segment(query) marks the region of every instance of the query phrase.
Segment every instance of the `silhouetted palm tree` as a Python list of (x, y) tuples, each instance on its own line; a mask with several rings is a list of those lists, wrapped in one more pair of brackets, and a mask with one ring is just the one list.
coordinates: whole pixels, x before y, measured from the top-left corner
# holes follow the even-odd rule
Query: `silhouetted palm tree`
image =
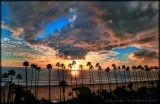
[(98, 75), (100, 88), (100, 91), (102, 91), (102, 87), (101, 74), (101, 67), (99, 63), (96, 63), (95, 67), (98, 67)]
[[(72, 65), (74, 66), (74, 71), (75, 69), (76, 61), (72, 61)], [(76, 76), (76, 72), (75, 70), (75, 75), (76, 87), (77, 89), (77, 80)]]
[(38, 66), (36, 65), (33, 66), (33, 67), (35, 71), (34, 75), (35, 73), (35, 96), (37, 99), (37, 94), (36, 89), (38, 88), (36, 88), (37, 76), (37, 71), (36, 70)]
[[(154, 66), (153, 70), (154, 69), (155, 69), (155, 73), (158, 73), (155, 75), (157, 76), (156, 81), (158, 86), (159, 85), (160, 86), (159, 82), (160, 76), (160, 71), (158, 66)], [(156, 71), (157, 71), (158, 72), (156, 72)]]
[(145, 77), (144, 72), (144, 67), (141, 66), (140, 70), (141, 72), (141, 77), (142, 75), (141, 79), (142, 77), (143, 87), (146, 87)]
[(93, 91), (95, 91), (94, 85), (94, 81), (93, 70), (94, 68), (91, 64), (90, 68), (91, 72), (91, 77), (93, 84)]
[(135, 86), (135, 89), (138, 89), (136, 81), (136, 74), (135, 69), (136, 71), (136, 66), (132, 66), (133, 74)]
[(18, 86), (19, 84), (19, 80), (23, 79), (22, 78), (22, 76), (23, 75), (19, 74), (15, 77), (18, 79)]
[(130, 72), (130, 67), (128, 65), (125, 70), (128, 75), (128, 79), (129, 83), (131, 83), (131, 79)]
[(111, 70), (108, 66), (105, 70), (106, 73), (107, 71), (107, 77), (109, 85), (109, 90), (112, 91), (111, 84), (110, 76), (110, 72), (109, 71)]
[(87, 66), (89, 66), (89, 71), (90, 83), (90, 91), (91, 89), (91, 74), (90, 70), (91, 62), (87, 62)]
[(124, 74), (123, 72), (125, 84), (126, 87), (126, 68), (124, 64), (122, 67)]
[(150, 68), (146, 65), (144, 66), (147, 76), (147, 81), (149, 87), (149, 74)]
[(11, 80), (9, 84), (9, 88), (8, 97), (7, 103), (9, 103), (10, 100), (12, 102), (13, 101), (12, 97), (13, 99), (13, 96), (11, 96), (12, 85), (13, 75), (14, 77), (16, 72), (13, 70), (9, 70), (8, 73), (8, 75), (11, 75)]
[(143, 84), (144, 86), (143, 81), (142, 69), (142, 66), (141, 65), (137, 66), (137, 67), (139, 74), (139, 76), (140, 82), (143, 82), (141, 83), (138, 83), (143, 85), (140, 87), (144, 87)]
[(64, 82), (64, 73), (65, 65), (63, 64), (61, 64), (62, 70), (62, 78)]
[(49, 101), (51, 101), (51, 96), (50, 83), (50, 79), (51, 75), (50, 70), (52, 69), (52, 65), (50, 64), (48, 64), (47, 67), (47, 69), (49, 69), (48, 73), (49, 79)]
[(10, 77), (9, 76), (8, 73), (4, 73), (3, 75), (2, 73), (2, 78), (4, 78), (4, 84), (3, 95), (3, 99), (4, 101), (3, 102), (5, 103), (5, 96), (6, 84), (6, 79)]
[(150, 68), (152, 72), (153, 78), (154, 76), (153, 80), (156, 80), (156, 73), (155, 75), (153, 68), (154, 70), (154, 67), (150, 67)]
[(118, 87), (117, 78), (116, 69), (117, 71), (116, 66), (115, 64), (112, 64), (113, 69), (115, 77), (116, 83), (117, 88)]
[(67, 86), (67, 82), (63, 80), (64, 81), (60, 81), (59, 84), (59, 86), (62, 86), (63, 92), (63, 99), (65, 103), (65, 87)]
[(23, 61), (23, 66), (25, 66), (25, 70), (26, 80), (26, 90), (28, 90), (28, 84), (27, 71), (27, 67), (29, 66), (29, 62), (25, 61), (24, 63)]
[[(60, 63), (58, 63), (60, 62), (56, 63), (56, 67), (58, 68), (58, 82), (60, 82), (60, 74), (59, 67), (61, 67)], [(60, 92), (60, 103), (61, 101), (61, 88), (59, 88)]]
[(32, 68), (31, 79), (31, 84), (30, 91), (32, 89), (32, 85), (33, 77), (34, 71), (33, 73), (34, 65), (35, 64), (31, 64), (30, 68), (31, 67)]
[(122, 76), (120, 70), (121, 69), (119, 65), (118, 67), (118, 70), (120, 77), (122, 84), (122, 86), (124, 86)]
[(155, 79), (156, 81), (156, 75), (153, 69), (154, 69), (154, 67), (150, 67), (150, 69), (154, 78), (151, 80), (153, 80), (153, 84)]
[(37, 69), (36, 69), (38, 72), (37, 85), (36, 84), (37, 89), (36, 90), (36, 95), (38, 93), (38, 89), (39, 85), (38, 87), (39, 79), (39, 74), (41, 70), (41, 67), (37, 67)]
[(80, 70), (81, 68), (81, 73), (82, 85), (83, 87), (83, 72), (82, 74), (83, 65), (79, 65)]
[[(70, 73), (71, 85), (71, 90), (72, 88), (73, 90), (72, 82), (72, 73), (71, 68), (72, 70), (72, 64), (70, 62), (68, 66), (70, 69)], [(71, 93), (73, 99), (73, 91), (72, 89), (72, 92)]]

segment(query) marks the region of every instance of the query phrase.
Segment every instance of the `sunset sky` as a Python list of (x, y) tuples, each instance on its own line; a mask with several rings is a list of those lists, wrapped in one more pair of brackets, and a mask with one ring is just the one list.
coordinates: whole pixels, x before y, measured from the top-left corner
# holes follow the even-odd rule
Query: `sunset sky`
[(139, 1), (125, 2), (113, 2), (109, 1), (103, 2), (81, 2), (83, 1), (75, 2), (60, 2), (56, 1), (52, 2), (46, 1), (38, 2), (40, 1), (18, 1), (14, 2), (11, 1), (7, 2), (2, 2), (1, 7), (1, 65), (3, 66), (22, 67), (22, 63), (25, 61), (29, 61), (29, 63), (34, 63), (42, 67), (46, 68), (46, 64), (52, 64), (54, 68), (57, 62), (63, 63), (66, 65), (74, 60), (77, 60), (77, 65), (82, 64), (86, 67), (86, 63), (90, 61), (94, 65), (99, 62), (103, 69), (112, 64), (121, 65), (158, 65), (159, 49), (159, 31), (158, 27), (159, 21), (159, 10), (158, 1), (152, 2)]

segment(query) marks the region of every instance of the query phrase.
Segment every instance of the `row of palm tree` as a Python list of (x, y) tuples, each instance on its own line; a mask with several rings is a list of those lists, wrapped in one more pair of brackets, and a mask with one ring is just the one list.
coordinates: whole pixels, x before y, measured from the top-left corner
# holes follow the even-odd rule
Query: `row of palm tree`
[[(154, 86), (152, 85), (154, 85), (153, 81), (152, 84), (150, 78), (156, 80), (158, 76), (155, 71), (159, 69), (157, 66), (153, 67), (150, 67), (146, 65), (144, 67), (140, 65), (138, 66), (133, 66), (131, 67), (123, 65), (122, 67), (118, 66), (118, 67), (114, 64), (112, 64), (112, 68), (108, 67), (104, 70), (107, 74), (108, 84), (109, 86), (109, 90), (112, 91), (111, 84), (111, 75), (110, 70), (113, 70), (114, 75), (117, 87), (122, 86), (120, 87), (132, 87), (133, 85), (132, 81), (133, 82), (134, 81), (135, 90), (141, 87), (146, 87), (150, 85)], [(57, 63), (56, 66), (58, 69), (58, 78), (60, 89), (59, 87), (60, 93), (60, 102), (62, 99), (61, 94), (63, 90), (63, 101), (65, 101), (65, 87), (67, 84), (66, 80), (65, 82), (64, 73), (65, 65), (62, 63)], [(35, 97), (37, 96), (38, 90), (39, 75), (40, 71), (41, 68), (34, 64), (31, 64), (32, 71), (31, 80), (31, 87), (29, 88), (32, 88), (33, 80), (33, 76), (35, 73)], [(91, 88), (93, 92), (95, 91), (94, 84), (94, 77), (93, 70), (94, 68), (90, 61), (89, 63), (88, 61), (87, 65), (89, 68), (89, 72), (90, 90)], [(101, 92), (103, 90), (102, 75), (102, 68), (98, 62), (95, 66), (98, 70), (99, 88)], [(50, 64), (47, 65), (48, 73), (49, 91), (48, 96), (50, 102), (51, 100), (51, 83), (50, 85), (51, 79), (51, 75), (52, 65)], [(72, 69), (72, 67), (75, 71), (76, 61), (71, 62), (73, 63), (69, 63), (68, 67), (70, 68), (70, 72), (71, 88), (73, 89), (73, 82), (72, 84), (73, 79), (71, 73)], [(25, 65), (26, 90), (28, 90), (28, 88), (27, 67), (29, 66), (29, 62), (25, 61), (23, 64), (24, 67)], [(79, 66), (81, 73), (81, 80), (82, 80), (81, 84), (82, 86), (84, 85), (83, 80), (83, 75), (82, 71), (83, 69), (83, 65), (79, 65)], [(76, 88), (78, 87), (77, 80), (77, 76), (75, 72), (75, 82)], [(13, 76), (16, 74), (12, 72), (12, 71), (10, 72), (9, 72), (11, 76), (11, 84), (12, 82)], [(18, 80), (18, 84), (19, 86), (19, 81), (22, 77), (19, 75), (17, 75)], [(61, 81), (60, 74), (60, 67), (62, 70), (62, 79)], [(130, 71), (131, 68), (133, 72), (133, 80)], [(140, 87), (138, 82), (139, 81), (143, 82), (143, 83)], [(71, 94), (73, 99), (73, 90), (72, 90)], [(146, 73), (147, 79), (146, 81), (145, 75)], [(127, 85), (127, 79), (129, 83), (128, 86)], [(117, 80), (120, 79), (120, 84)], [(118, 78), (118, 74), (120, 77), (120, 78)], [(138, 75), (140, 79), (136, 79), (138, 78)], [(9, 100), (9, 95), (8, 98)], [(120, 71), (121, 69), (122, 71)], [(6, 76), (5, 74), (4, 76)], [(61, 88), (62, 86), (62, 90)], [(123, 75), (122, 73), (123, 72)]]

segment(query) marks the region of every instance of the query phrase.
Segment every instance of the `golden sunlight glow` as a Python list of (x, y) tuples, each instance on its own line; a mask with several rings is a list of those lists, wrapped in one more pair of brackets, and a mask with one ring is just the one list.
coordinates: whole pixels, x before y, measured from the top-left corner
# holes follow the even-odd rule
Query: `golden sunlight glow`
[(75, 77), (75, 73), (77, 77), (79, 75), (79, 71), (75, 70), (72, 70), (71, 73), (72, 77)]

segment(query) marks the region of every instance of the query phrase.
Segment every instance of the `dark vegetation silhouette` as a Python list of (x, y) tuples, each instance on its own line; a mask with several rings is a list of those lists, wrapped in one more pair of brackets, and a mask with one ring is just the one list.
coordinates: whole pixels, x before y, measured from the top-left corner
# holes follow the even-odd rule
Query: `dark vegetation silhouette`
[[(63, 96), (63, 100), (59, 99), (61, 100), (57, 103), (72, 104), (99, 104), (108, 103), (107, 101), (111, 100), (136, 99), (158, 99), (159, 94), (158, 96), (160, 86), (159, 83), (159, 69), (157, 66), (153, 66), (149, 67), (148, 65), (143, 66), (141, 65), (129, 67), (124, 65), (116, 67), (116, 65), (112, 63), (112, 69), (109, 67), (108, 66), (105, 70), (106, 74), (106, 78), (108, 85), (109, 89), (107, 89), (103, 88), (102, 78), (101, 71), (103, 71), (102, 68), (98, 62), (95, 66), (97, 69), (98, 73), (99, 89), (95, 90), (94, 87), (94, 82), (93, 69), (94, 69), (90, 61), (86, 64), (89, 68), (89, 76), (90, 82), (89, 87), (86, 87), (84, 82), (83, 81), (83, 75), (82, 73), (83, 65), (79, 65), (79, 66), (81, 73), (81, 85), (83, 86), (77, 86), (77, 82), (75, 88), (73, 88), (72, 83), (72, 76), (71, 79), (71, 85), (72, 91), (75, 91), (75, 97), (71, 99), (66, 100), (65, 96), (66, 94), (65, 89), (68, 85), (68, 84), (65, 80), (64, 69), (65, 71), (65, 65), (63, 64), (58, 63), (57, 62), (56, 67), (58, 67), (58, 72), (59, 88), (62, 89)], [(35, 73), (35, 96), (32, 92), (30, 88), (28, 91), (28, 79), (26, 79), (27, 73), (26, 71), (28, 66), (29, 66), (29, 62), (24, 61), (23, 66), (25, 66), (25, 77), (26, 83), (24, 87), (19, 81), (24, 77), (20, 74), (16, 74), (15, 70), (9, 70), (8, 73), (3, 73), (2, 76), (3, 84), (4, 82), (3, 89), (3, 102), (16, 104), (50, 104), (52, 103), (51, 94), (51, 88), (50, 84), (51, 80), (51, 75), (52, 65), (50, 64), (47, 65), (48, 73), (48, 84), (49, 82), (48, 91), (48, 99), (46, 99), (42, 98), (41, 100), (37, 99), (39, 76), (39, 72), (40, 74), (41, 67), (38, 66), (34, 64), (31, 64), (32, 71), (31, 80), (31, 87), (32, 89), (33, 81), (33, 76)], [(111, 75), (112, 70), (116, 81), (116, 88), (112, 88), (112, 84)], [(76, 62), (73, 61), (71, 65), (71, 62), (68, 66), (70, 69), (70, 75), (72, 71), (72, 66), (75, 69)], [(59, 76), (60, 71), (59, 68), (61, 68), (62, 74), (62, 80), (60, 80), (60, 74)], [(14, 84), (13, 80), (14, 76), (17, 80)], [(118, 76), (119, 76), (121, 81), (117, 81)], [(133, 71), (132, 73), (133, 79), (131, 79), (131, 71)], [(71, 92), (68, 96), (72, 95), (73, 97), (73, 93)], [(5, 96), (7, 96), (7, 100), (6, 102)], [(116, 73), (116, 72), (118, 68), (118, 73)], [(76, 79), (76, 74), (75, 76), (75, 80), (78, 80)], [(61, 95), (61, 89), (60, 91), (60, 97)], [(8, 92), (8, 95), (5, 94)], [(91, 86), (92, 83), (92, 88)]]

